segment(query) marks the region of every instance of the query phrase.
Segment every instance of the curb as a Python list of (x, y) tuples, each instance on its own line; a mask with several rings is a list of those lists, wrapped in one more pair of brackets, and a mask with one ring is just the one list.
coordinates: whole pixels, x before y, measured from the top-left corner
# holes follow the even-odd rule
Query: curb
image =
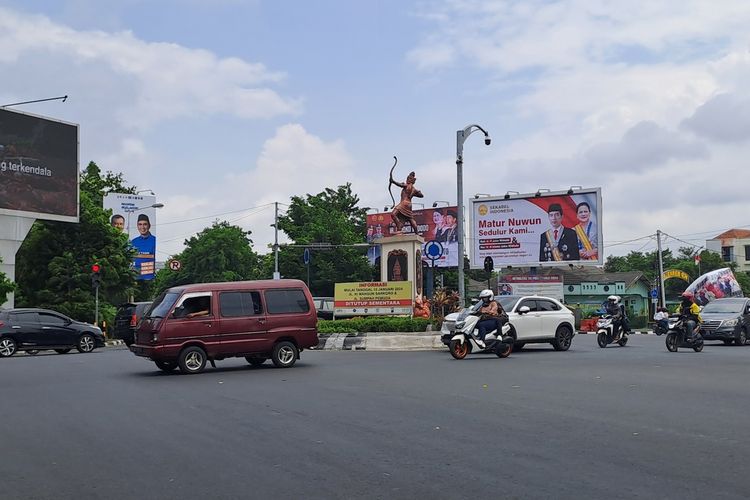
[(119, 339), (110, 339), (105, 341), (105, 346), (108, 347), (122, 346), (125, 345), (123, 340)]
[(369, 332), (365, 333), (347, 333), (319, 334), (319, 345), (311, 349), (320, 350), (345, 350), (358, 351), (362, 350), (377, 351), (400, 351), (445, 349), (444, 345), (440, 339), (441, 333), (419, 332), (408, 333), (390, 332)]

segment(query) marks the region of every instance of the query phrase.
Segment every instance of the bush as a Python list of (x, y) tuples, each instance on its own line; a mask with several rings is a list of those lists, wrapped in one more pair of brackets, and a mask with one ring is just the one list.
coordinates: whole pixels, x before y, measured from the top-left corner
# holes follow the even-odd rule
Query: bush
[(644, 328), (647, 326), (648, 318), (647, 316), (635, 316), (630, 318), (630, 325), (631, 329), (636, 328)]
[(318, 329), (319, 333), (345, 333), (368, 332), (421, 332), (426, 331), (431, 322), (429, 319), (423, 318), (395, 317), (355, 317), (355, 318), (339, 320), (318, 320)]

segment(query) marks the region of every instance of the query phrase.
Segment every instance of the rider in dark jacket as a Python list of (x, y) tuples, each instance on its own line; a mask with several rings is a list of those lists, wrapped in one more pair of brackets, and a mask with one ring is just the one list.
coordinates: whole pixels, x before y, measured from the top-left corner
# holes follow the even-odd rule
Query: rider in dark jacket
[(612, 315), (614, 327), (616, 333), (615, 337), (619, 338), (622, 333), (629, 331), (629, 324), (623, 307), (620, 303), (620, 297), (611, 294), (608, 298), (605, 309), (606, 314)]

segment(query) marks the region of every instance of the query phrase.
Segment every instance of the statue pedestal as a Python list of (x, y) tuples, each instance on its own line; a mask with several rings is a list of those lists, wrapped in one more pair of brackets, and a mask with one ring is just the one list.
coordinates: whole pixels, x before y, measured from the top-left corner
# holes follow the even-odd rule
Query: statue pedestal
[(377, 241), (381, 246), (380, 272), (382, 281), (408, 281), (412, 283), (412, 299), (423, 294), (422, 259), (422, 250), (424, 243), (424, 239), (418, 235), (412, 234), (383, 237)]

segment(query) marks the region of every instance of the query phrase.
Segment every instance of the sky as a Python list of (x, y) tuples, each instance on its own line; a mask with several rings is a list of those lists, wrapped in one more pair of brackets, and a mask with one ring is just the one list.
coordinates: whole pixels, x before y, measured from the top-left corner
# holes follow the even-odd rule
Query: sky
[(558, 191), (573, 186), (602, 187), (604, 256), (655, 250), (657, 228), (669, 235), (664, 246), (705, 245), (705, 240), (731, 228), (750, 228), (747, 163), (750, 153), (750, 4), (745, 0), (613, 0), (427, 0), (423, 1), (271, 0), (74, 0), (0, 0), (0, 104), (65, 95), (69, 100), (26, 105), (15, 109), (80, 124), (80, 167), (93, 160), (105, 171), (122, 172), (129, 183), (153, 191), (164, 206), (158, 213), (155, 228), (159, 243), (157, 260), (165, 260), (183, 249), (184, 240), (219, 219), (250, 229), (255, 250), (265, 254), (273, 242), (274, 201), (283, 212), (293, 196), (304, 196), (349, 182), (365, 208), (389, 206), (388, 175), (395, 154), (400, 159), (394, 175), (402, 180), (414, 170), (427, 207), (437, 200), (456, 204), (456, 131), (476, 122), (493, 137), (489, 148), (476, 133), (464, 143), (464, 198), (480, 193)]

